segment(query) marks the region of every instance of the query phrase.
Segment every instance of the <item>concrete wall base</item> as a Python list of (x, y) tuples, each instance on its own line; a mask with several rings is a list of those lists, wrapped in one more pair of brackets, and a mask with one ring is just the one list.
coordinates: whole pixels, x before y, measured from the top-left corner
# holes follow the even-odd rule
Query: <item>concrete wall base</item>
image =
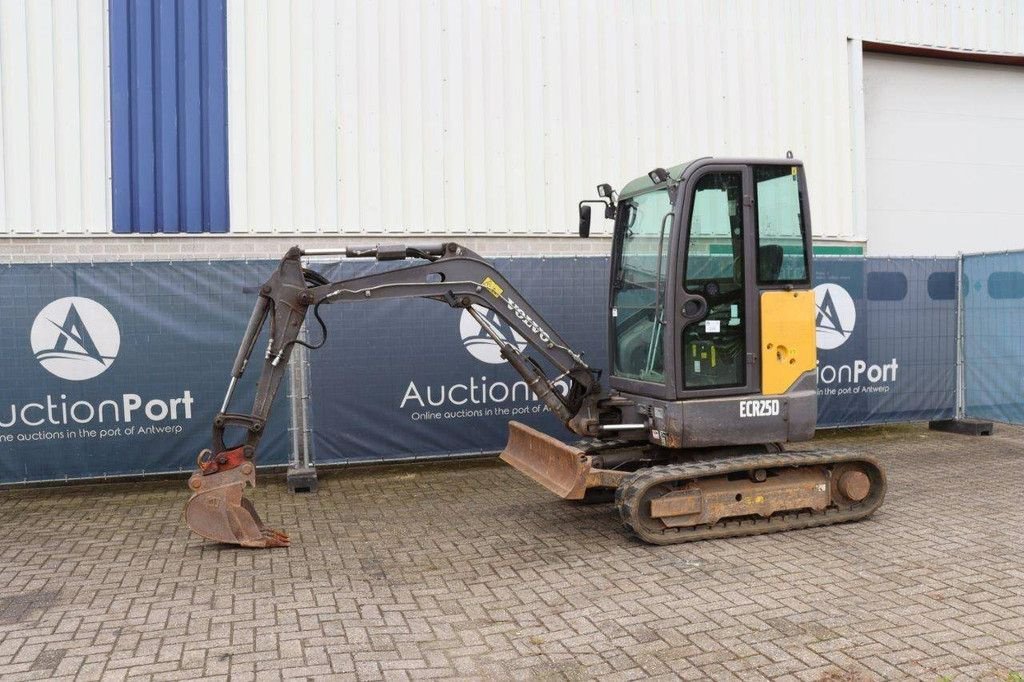
[(0, 239), (0, 264), (17, 263), (208, 260), (241, 259), (278, 259), (292, 246), (297, 244), (307, 248), (321, 248), (382, 243), (455, 241), (487, 257), (526, 256), (610, 256), (611, 240), (609, 236), (599, 236), (583, 239), (572, 236), (563, 237), (423, 235), (409, 235), (403, 239), (369, 235), (331, 235), (246, 236), (234, 235), (157, 235), (109, 235), (42, 237), (9, 237)]

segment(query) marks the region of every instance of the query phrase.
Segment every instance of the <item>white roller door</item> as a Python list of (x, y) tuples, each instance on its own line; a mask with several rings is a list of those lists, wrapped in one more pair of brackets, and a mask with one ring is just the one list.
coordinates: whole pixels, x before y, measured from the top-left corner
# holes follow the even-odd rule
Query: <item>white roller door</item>
[(866, 162), (868, 255), (953, 255), (957, 253), (1024, 248), (1024, 88), (1024, 68), (947, 60), (866, 54), (864, 60)]

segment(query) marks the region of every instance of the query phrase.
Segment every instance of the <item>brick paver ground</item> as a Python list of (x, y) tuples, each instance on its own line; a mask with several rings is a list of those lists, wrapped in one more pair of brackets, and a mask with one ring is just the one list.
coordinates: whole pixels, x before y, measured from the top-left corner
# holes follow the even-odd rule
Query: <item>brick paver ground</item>
[(265, 518), (290, 530), (295, 544), (287, 550), (249, 551), (206, 543), (184, 531), (179, 512), (187, 494), (182, 480), (0, 493), (0, 678), (11, 679), (158, 677), (162, 679), (311, 677), (405, 678), (434, 677), (584, 679), (670, 678), (843, 680), (894, 679), (1018, 680), (1024, 669), (1024, 431), (1001, 426), (994, 437), (974, 439), (907, 427), (846, 433), (830, 440), (876, 453), (888, 468), (891, 491), (873, 519), (852, 525), (671, 547), (648, 547), (625, 537), (611, 507), (562, 503), (495, 460), (348, 470), (323, 475), (319, 495), (289, 496), (280, 479), (270, 480), (252, 495)]

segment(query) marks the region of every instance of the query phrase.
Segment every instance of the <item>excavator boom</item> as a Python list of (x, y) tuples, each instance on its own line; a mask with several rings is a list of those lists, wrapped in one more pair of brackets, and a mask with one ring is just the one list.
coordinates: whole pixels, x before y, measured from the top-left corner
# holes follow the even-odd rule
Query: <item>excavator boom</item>
[[(294, 247), (286, 254), (269, 280), (262, 286), (233, 366), (229, 386), (222, 407), (214, 420), (212, 449), (202, 451), (197, 458), (198, 470), (188, 481), (193, 494), (186, 506), (185, 519), (192, 531), (208, 539), (250, 547), (287, 546), (288, 534), (267, 528), (243, 494), (245, 486), (255, 486), (255, 456), (276, 395), (295, 344), (309, 345), (299, 339), (299, 331), (311, 307), (326, 339), (327, 331), (318, 310), (324, 304), (398, 298), (426, 298), (468, 310), (501, 348), (502, 356), (521, 374), (532, 392), (572, 431), (582, 436), (594, 436), (616, 425), (601, 423), (599, 406), (602, 396), (597, 372), (588, 367), (579, 353), (573, 351), (498, 271), (475, 253), (455, 243), (410, 246), (398, 245), (307, 251)], [(424, 263), (333, 283), (301, 264), (304, 256), (331, 254), (352, 258), (375, 258), (381, 261), (420, 259)], [(245, 371), (262, 330), (268, 326), (270, 337), (251, 413), (229, 412), (233, 391)], [(535, 462), (556, 461), (574, 456), (570, 448), (549, 437), (531, 440), (524, 430), (515, 441), (540, 456), (518, 458), (527, 469)], [(492, 309), (559, 373), (549, 378), (541, 366), (511, 343), (480, 314), (480, 308)], [(245, 436), (239, 443), (227, 443), (225, 435), (229, 429), (241, 429)], [(557, 389), (556, 382), (567, 378), (570, 388), (564, 395)]]

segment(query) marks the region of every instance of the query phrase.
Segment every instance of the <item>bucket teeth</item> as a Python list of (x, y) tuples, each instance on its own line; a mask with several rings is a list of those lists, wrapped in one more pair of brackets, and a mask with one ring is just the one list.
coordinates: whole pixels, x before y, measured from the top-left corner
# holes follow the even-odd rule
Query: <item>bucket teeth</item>
[(259, 529), (263, 540), (263, 544), (245, 545), (243, 546), (266, 547), (271, 547), (288, 546), (290, 542), (289, 537), (285, 532), (267, 527), (257, 513), (255, 507), (251, 501), (243, 496), (241, 500), (241, 505), (244, 511), (249, 513), (252, 520)]
[(244, 497), (243, 492), (246, 485), (255, 486), (255, 473), (251, 462), (241, 466), (213, 474), (204, 475), (197, 472), (190, 478), (189, 487), (194, 491), (185, 508), (186, 523), (193, 532), (203, 537), (214, 541), (254, 548), (280, 547), (289, 545), (289, 539), (286, 533), (268, 527), (262, 522), (251, 501)]

